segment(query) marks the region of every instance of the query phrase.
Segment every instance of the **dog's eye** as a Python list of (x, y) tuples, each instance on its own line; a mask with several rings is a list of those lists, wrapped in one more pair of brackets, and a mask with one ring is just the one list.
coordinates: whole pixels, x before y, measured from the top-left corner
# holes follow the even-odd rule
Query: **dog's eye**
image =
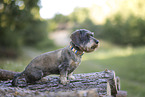
[(87, 37), (93, 37), (95, 35), (93, 34), (88, 34)]
[(95, 34), (91, 34), (89, 35), (93, 37), (94, 35)]
[(92, 31), (91, 36), (94, 37), (94, 32), (93, 33)]
[(89, 37), (94, 37), (94, 32), (90, 32), (86, 35)]

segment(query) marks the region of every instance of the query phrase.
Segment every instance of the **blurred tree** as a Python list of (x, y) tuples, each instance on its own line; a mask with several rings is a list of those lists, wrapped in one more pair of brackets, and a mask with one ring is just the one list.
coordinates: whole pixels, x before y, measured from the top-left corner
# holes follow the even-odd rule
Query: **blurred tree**
[(129, 17), (125, 20), (119, 12), (118, 14), (117, 14), (111, 19), (107, 19), (106, 23), (103, 27), (103, 32), (101, 33), (101, 37), (106, 40), (112, 41), (114, 43), (121, 45), (131, 45), (135, 46), (140, 45), (144, 45), (145, 43), (145, 35), (144, 33), (145, 29), (144, 25), (145, 27), (145, 20), (137, 17), (133, 15), (129, 15), (131, 16)]
[(35, 46), (37, 43), (47, 39), (46, 22), (44, 21), (40, 21), (39, 10), (40, 6), (38, 4), (41, 2), (38, 0), (1, 0), (0, 3), (0, 57), (8, 57), (6, 56), (16, 57), (18, 53), (20, 48), (23, 44), (28, 45)]
[(114, 15), (113, 15), (107, 19), (105, 25), (103, 27), (103, 31), (100, 35), (103, 39), (108, 40), (114, 43), (121, 45), (131, 45), (135, 46), (144, 45), (145, 43), (145, 25), (145, 13), (144, 15), (145, 10), (145, 6), (144, 0), (124, 0), (120, 5), (118, 10), (116, 14)]
[(32, 23), (27, 25), (29, 26), (26, 26), (26, 27), (23, 33), (22, 32), (22, 37), (24, 41), (25, 46), (26, 45), (33, 46), (37, 45), (37, 42), (38, 44), (41, 40), (42, 41), (48, 37), (47, 34), (47, 29), (46, 29), (47, 27), (47, 23), (43, 21), (37, 20), (30, 20), (32, 21), (28, 21)]
[(75, 8), (73, 12), (69, 15), (70, 21), (75, 24), (83, 23), (86, 19), (87, 18), (89, 18), (89, 12), (88, 8)]
[(52, 28), (52, 31), (57, 30), (55, 29), (60, 30), (67, 29), (68, 25), (67, 25), (69, 21), (69, 17), (67, 16), (65, 16), (61, 14), (56, 14), (54, 18), (53, 19), (48, 21), (50, 27), (53, 27), (49, 29), (51, 30)]

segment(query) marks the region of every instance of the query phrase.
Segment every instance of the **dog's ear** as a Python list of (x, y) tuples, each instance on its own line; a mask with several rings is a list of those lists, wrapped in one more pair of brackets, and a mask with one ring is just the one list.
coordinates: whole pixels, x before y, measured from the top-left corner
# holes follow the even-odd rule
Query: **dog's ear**
[[(80, 48), (81, 45), (84, 45), (84, 43), (87, 43), (89, 41), (89, 37), (87, 36), (90, 35), (91, 32), (89, 30), (86, 30), (86, 29), (80, 29), (80, 30), (76, 30), (75, 32), (72, 33), (72, 35), (70, 37), (72, 41), (72, 43), (74, 43), (75, 44), (75, 46), (79, 47)], [(89, 34), (87, 35), (87, 34)]]
[(81, 34), (80, 30), (76, 30), (76, 31), (72, 33), (70, 37), (72, 41), (72, 43), (76, 44), (75, 45), (75, 46), (80, 47), (81, 41), (80, 36), (81, 38)]

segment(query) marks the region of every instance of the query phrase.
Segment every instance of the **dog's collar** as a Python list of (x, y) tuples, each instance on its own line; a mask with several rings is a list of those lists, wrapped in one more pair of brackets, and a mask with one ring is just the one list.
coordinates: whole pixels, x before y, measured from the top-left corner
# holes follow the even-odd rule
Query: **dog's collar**
[(70, 50), (76, 54), (81, 56), (85, 53), (84, 52), (76, 50), (73, 46), (70, 45)]

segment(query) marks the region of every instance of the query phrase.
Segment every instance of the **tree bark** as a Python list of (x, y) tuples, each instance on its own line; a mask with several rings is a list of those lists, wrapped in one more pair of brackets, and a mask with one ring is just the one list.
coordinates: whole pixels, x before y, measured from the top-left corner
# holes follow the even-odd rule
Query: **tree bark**
[[(120, 92), (120, 78), (115, 76), (115, 72), (111, 70), (106, 70), (102, 72), (89, 73), (79, 74), (74, 74), (74, 75), (76, 79), (74, 80), (70, 80), (70, 83), (66, 85), (64, 85), (60, 84), (58, 76), (47, 76), (43, 78), (43, 79), (39, 81), (34, 84), (26, 84), (24, 79), (19, 79), (19, 83), (18, 87), (23, 89), (27, 91), (27, 90), (36, 91), (42, 92), (38, 94), (44, 93), (48, 91), (50, 92), (47, 95), (51, 96), (66, 97), (74, 96), (79, 97), (113, 97), (111, 96), (117, 97), (116, 95), (118, 94), (118, 97), (122, 97), (126, 97), (127, 93), (125, 92)], [(5, 70), (1, 70), (0, 68), (0, 80), (4, 79), (4, 80), (8, 79), (12, 79), (15, 74), (17, 74), (16, 72), (12, 72)], [(3, 84), (8, 87), (11, 87), (11, 81), (3, 81)], [(1, 87), (1, 82), (0, 85)], [(125, 96), (122, 96), (123, 95)]]
[(11, 79), (9, 80), (13, 79), (14, 75), (17, 74), (18, 74), (18, 72), (14, 72), (6, 70), (0, 69), (0, 80), (6, 80)]

